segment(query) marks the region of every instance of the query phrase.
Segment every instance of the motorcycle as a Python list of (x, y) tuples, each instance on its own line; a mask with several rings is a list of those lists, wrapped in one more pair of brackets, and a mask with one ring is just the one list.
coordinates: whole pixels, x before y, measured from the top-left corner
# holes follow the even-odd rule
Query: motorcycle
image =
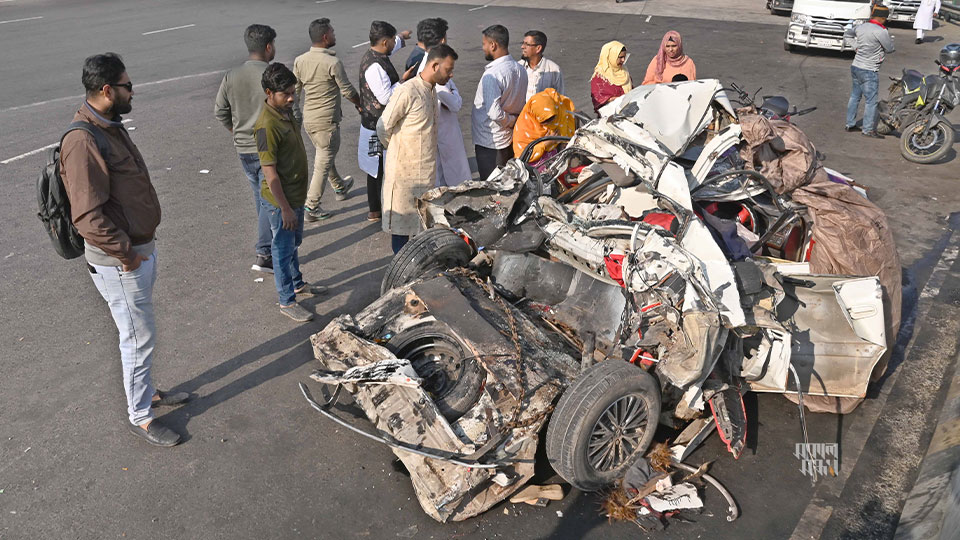
[(789, 123), (792, 117), (805, 115), (815, 111), (818, 107), (812, 107), (800, 110), (795, 107), (791, 110), (789, 101), (786, 97), (777, 95), (773, 96), (762, 96), (763, 101), (758, 105), (756, 105), (756, 96), (761, 89), (759, 87), (752, 96), (735, 83), (731, 83), (729, 90), (733, 91), (738, 97), (732, 100), (742, 107), (754, 106), (765, 117), (772, 120), (783, 120)]
[(939, 69), (935, 79), (929, 76), (917, 81), (916, 72), (909, 73), (905, 70), (903, 79), (895, 90), (904, 92), (895, 108), (896, 112), (882, 117), (879, 125), (887, 124), (892, 128), (900, 127), (900, 153), (908, 161), (924, 164), (936, 162), (943, 158), (950, 150), (954, 141), (954, 126), (946, 117), (960, 102), (960, 86), (957, 79), (960, 68), (960, 44), (950, 44), (943, 48), (936, 63)]

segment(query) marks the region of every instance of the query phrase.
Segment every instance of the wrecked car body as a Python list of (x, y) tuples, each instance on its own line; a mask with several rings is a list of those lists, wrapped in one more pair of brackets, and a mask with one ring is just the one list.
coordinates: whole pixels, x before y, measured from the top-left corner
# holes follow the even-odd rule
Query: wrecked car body
[(355, 316), (341, 315), (311, 339), (321, 368), (311, 378), (335, 388), (334, 397), (318, 402), (301, 386), (314, 408), (344, 425), (330, 410), (341, 388), (351, 393), (377, 431), (364, 434), (388, 444), (406, 466), (423, 509), (438, 521), (468, 519), (511, 495), (530, 479), (540, 434), (545, 434), (546, 454), (555, 471), (576, 488), (592, 492), (611, 484), (648, 449), (660, 423), (681, 431), (671, 447), (674, 461), (681, 463), (714, 428), (736, 458), (746, 443), (745, 391), (773, 392), (841, 408), (858, 404), (887, 349), (892, 305), (899, 311), (899, 284), (889, 285), (889, 261), (866, 253), (837, 254), (835, 220), (826, 209), (843, 214), (846, 200), (875, 222), (866, 244), (841, 244), (847, 250), (873, 249), (899, 263), (882, 214), (842, 175), (824, 170), (806, 137), (744, 109), (735, 111), (717, 80), (638, 87), (601, 111), (602, 117), (580, 128), (540, 174), (517, 158), (485, 180), (432, 190), (417, 202), (424, 230), (394, 257), (383, 280), (382, 297)]

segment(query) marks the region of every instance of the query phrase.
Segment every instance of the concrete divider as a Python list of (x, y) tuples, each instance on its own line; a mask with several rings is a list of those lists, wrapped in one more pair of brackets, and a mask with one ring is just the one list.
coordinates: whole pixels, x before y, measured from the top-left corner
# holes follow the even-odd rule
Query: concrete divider
[(895, 540), (960, 540), (960, 375), (957, 371), (959, 357), (954, 359), (954, 372), (935, 431), (923, 461), (916, 481), (905, 503), (895, 535)]

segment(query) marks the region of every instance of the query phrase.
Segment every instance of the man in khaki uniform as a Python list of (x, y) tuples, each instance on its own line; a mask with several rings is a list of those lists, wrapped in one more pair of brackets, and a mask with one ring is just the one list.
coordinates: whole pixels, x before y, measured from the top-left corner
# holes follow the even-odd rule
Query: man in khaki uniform
[(357, 91), (348, 80), (343, 65), (332, 48), (336, 43), (334, 30), (327, 18), (321, 18), (310, 23), (309, 32), (312, 43), (311, 50), (295, 58), (293, 71), (297, 78), (296, 90), (298, 99), (301, 93), (305, 94), (303, 109), (303, 124), (316, 150), (314, 169), (307, 196), (305, 211), (306, 219), (312, 221), (328, 218), (330, 214), (321, 209), (320, 202), (325, 189), (325, 184), (328, 180), (335, 191), (337, 200), (346, 200), (354, 180), (348, 176), (341, 178), (335, 166), (336, 155), (340, 146), (341, 96), (359, 107), (360, 101)]
[(420, 221), (416, 209), (416, 200), (434, 186), (436, 177), (437, 151), (437, 99), (435, 84), (444, 85), (451, 79), (457, 54), (447, 44), (440, 44), (429, 51), (424, 69), (415, 77), (399, 86), (392, 95), (378, 123), (378, 132), (387, 150), (384, 166), (383, 205), (383, 230), (392, 233), (392, 246), (395, 254), (420, 228)]

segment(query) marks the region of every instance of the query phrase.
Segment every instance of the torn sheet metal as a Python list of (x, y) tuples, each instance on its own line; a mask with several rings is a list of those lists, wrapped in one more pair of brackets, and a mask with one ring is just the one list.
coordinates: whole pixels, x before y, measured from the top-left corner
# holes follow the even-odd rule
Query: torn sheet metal
[(646, 129), (666, 148), (674, 155), (680, 154), (692, 138), (708, 126), (714, 119), (711, 109), (715, 103), (732, 117), (737, 117), (718, 79), (702, 80), (639, 86), (600, 109), (601, 116), (605, 117), (628, 110), (629, 104), (636, 104), (637, 108), (636, 112), (629, 116), (630, 120)]
[(326, 384), (380, 384), (406, 386), (413, 388), (419, 387), (422, 380), (418, 375), (409, 361), (405, 359), (388, 359), (376, 363), (352, 367), (344, 371), (316, 371), (310, 376), (313, 380)]
[[(490, 298), (490, 293), (465, 274), (461, 276), (441, 276), (403, 288), (393, 289), (355, 317), (340, 316), (311, 338), (317, 360), (328, 370), (347, 371), (353, 367), (398, 360), (387, 348), (375, 342), (429, 320), (443, 321), (470, 350), (468, 354), (480, 359), (487, 376), (480, 400), (461, 417), (449, 422), (442, 416), (430, 396), (418, 387), (358, 384), (345, 386), (377, 429), (410, 446), (419, 446), (497, 464), (493, 469), (468, 468), (394, 448), (394, 453), (407, 467), (418, 499), (425, 512), (438, 521), (457, 521), (477, 515), (521, 488), (533, 476), (538, 434), (558, 394), (579, 370), (565, 343), (539, 329), (520, 311)], [(515, 328), (524, 340), (515, 345), (510, 328)], [(516, 357), (516, 346), (522, 348), (521, 360)], [(417, 310), (405, 308), (415, 302)]]

